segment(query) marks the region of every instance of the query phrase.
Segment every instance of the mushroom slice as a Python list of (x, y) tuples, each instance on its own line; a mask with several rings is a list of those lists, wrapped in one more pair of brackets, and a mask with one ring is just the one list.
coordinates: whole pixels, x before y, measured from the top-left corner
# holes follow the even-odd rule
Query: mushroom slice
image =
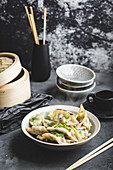
[(43, 134), (42, 136), (38, 135), (37, 138), (41, 140), (48, 140), (52, 142), (57, 142), (59, 144), (66, 144), (66, 141), (64, 137), (58, 136), (58, 137), (54, 134), (48, 133)]
[(38, 135), (42, 135), (43, 133), (47, 133), (49, 131), (43, 126), (33, 126), (30, 128), (26, 128), (27, 132), (31, 133), (29, 134)]

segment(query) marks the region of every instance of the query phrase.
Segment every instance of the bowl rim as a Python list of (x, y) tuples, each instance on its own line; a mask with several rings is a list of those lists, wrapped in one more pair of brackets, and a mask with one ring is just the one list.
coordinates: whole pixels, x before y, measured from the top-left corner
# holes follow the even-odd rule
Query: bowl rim
[(58, 81), (62, 82), (60, 83), (67, 87), (74, 88), (82, 88), (87, 87), (93, 84), (94, 82), (94, 80), (91, 81), (91, 82), (84, 85), (71, 85), (65, 83), (65, 81), (64, 83), (60, 77), (57, 77)]
[(82, 93), (80, 94), (93, 90), (95, 88), (96, 84), (94, 81), (93, 87), (92, 85), (89, 89), (77, 91), (75, 90), (68, 90), (61, 87), (56, 83), (56, 85), (58, 88), (60, 90), (64, 92), (66, 92), (74, 94), (78, 94)]
[(68, 105), (52, 105), (50, 106), (42, 107), (34, 110), (32, 111), (24, 117), (21, 124), (21, 128), (24, 134), (31, 139), (39, 143), (47, 146), (62, 147), (66, 147), (75, 146), (86, 143), (87, 142), (97, 135), (100, 130), (101, 125), (99, 119), (92, 113), (88, 111), (89, 118), (91, 115), (92, 119), (90, 118), (93, 122), (94, 124), (94, 120), (96, 121), (97, 125), (97, 131), (93, 134), (87, 139), (80, 142), (68, 144), (58, 144), (46, 142), (40, 140), (33, 137), (26, 131), (25, 127), (26, 123), (25, 125), (26, 120), (30, 120), (28, 119), (35, 115), (38, 114), (34, 112), (38, 111), (39, 113), (43, 111), (44, 108), (44, 110), (48, 109), (52, 110), (58, 108), (66, 109), (66, 107), (68, 111), (68, 109), (72, 110), (76, 109), (78, 112), (79, 108), (79, 107), (72, 106)]
[[(56, 70), (56, 72), (57, 76), (66, 81), (74, 83), (82, 83), (80, 84), (85, 83), (89, 83), (89, 82), (94, 80), (96, 76), (94, 71), (91, 69), (85, 66), (84, 66), (77, 64), (66, 64), (59, 66)], [(67, 67), (68, 66), (74, 66), (84, 68), (91, 72), (93, 76), (90, 80), (81, 81), (77, 81), (76, 79), (76, 81), (65, 78), (59, 73), (59, 70), (63, 67)]]

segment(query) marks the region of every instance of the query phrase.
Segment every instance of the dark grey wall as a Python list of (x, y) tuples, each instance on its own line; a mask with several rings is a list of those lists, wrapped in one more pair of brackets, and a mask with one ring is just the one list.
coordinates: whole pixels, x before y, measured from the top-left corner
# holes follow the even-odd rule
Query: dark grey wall
[(42, 38), (43, 24), (43, 7), (47, 7), (47, 34), (46, 38), (49, 42), (50, 52), (51, 65), (53, 69), (62, 64), (69, 63), (76, 63), (88, 66), (93, 69), (99, 71), (113, 71), (113, 0), (0, 0), (0, 51), (9, 51), (17, 53), (20, 57), (23, 65), (30, 70), (31, 66), (31, 61), (33, 46), (34, 41), (32, 35), (24, 8), (25, 5), (29, 6), (32, 5), (35, 15), (38, 30), (38, 34), (40, 39)]

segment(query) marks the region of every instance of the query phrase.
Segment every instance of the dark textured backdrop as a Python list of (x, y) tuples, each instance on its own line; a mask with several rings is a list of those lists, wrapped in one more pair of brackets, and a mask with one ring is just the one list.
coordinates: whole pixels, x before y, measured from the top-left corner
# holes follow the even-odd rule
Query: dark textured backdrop
[(50, 56), (52, 69), (54, 69), (58, 66), (65, 63), (76, 63), (88, 66), (93, 69), (97, 71), (113, 71), (113, 0), (0, 0), (0, 51), (10, 51), (19, 54), (21, 61), (24, 66), (30, 70), (31, 66), (31, 61), (33, 46), (33, 39), (32, 35), (24, 8), (25, 5), (29, 6), (32, 5), (35, 15), (38, 30), (38, 34), (40, 39), (42, 38), (43, 24), (43, 8), (46, 7), (47, 9), (47, 34), (46, 38), (49, 42), (50, 52)]

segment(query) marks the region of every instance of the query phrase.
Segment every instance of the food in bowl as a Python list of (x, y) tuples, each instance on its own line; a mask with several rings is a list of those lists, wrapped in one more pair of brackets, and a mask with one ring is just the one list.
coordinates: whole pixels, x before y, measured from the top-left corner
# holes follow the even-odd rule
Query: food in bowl
[(44, 112), (32, 117), (29, 119), (29, 123), (30, 127), (26, 127), (27, 132), (34, 136), (38, 139), (42, 141), (55, 143), (60, 144), (68, 144), (75, 143), (83, 141), (87, 139), (91, 136), (90, 130), (91, 130), (92, 125), (88, 116), (87, 112), (83, 107), (82, 105), (81, 105), (77, 113), (75, 112), (70, 112), (66, 110), (62, 109), (56, 109), (48, 114), (46, 117)]

